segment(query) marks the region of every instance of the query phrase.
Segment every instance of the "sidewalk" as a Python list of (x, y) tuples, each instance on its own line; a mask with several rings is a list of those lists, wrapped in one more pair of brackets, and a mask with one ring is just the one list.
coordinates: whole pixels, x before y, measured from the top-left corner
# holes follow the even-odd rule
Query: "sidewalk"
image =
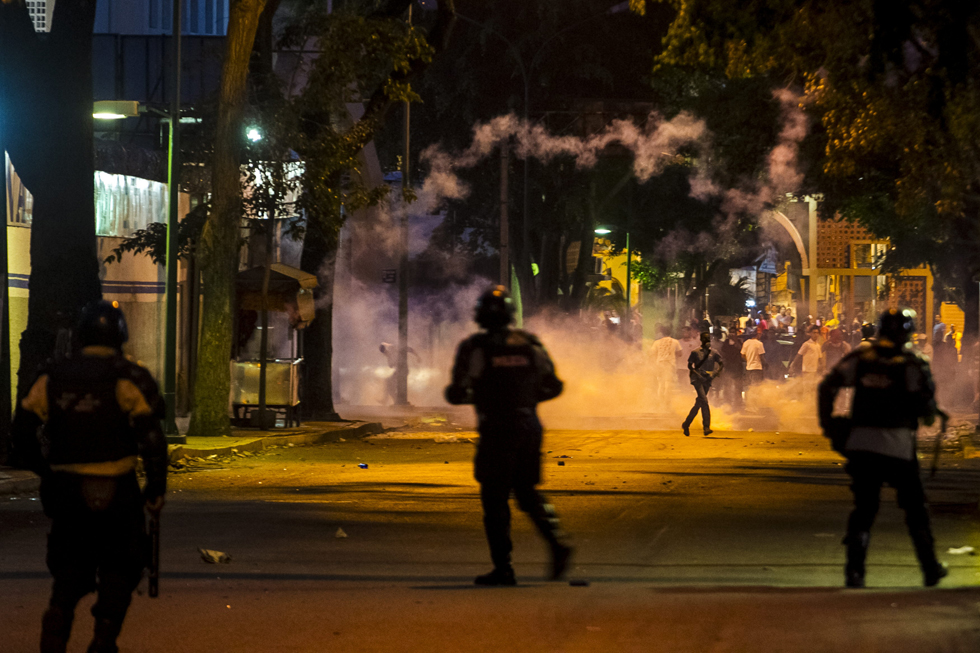
[[(300, 427), (262, 431), (247, 429), (233, 429), (231, 436), (206, 437), (190, 437), (187, 444), (168, 446), (169, 460), (173, 463), (186, 458), (206, 458), (210, 456), (224, 457), (246, 452), (254, 453), (270, 447), (294, 446), (338, 441), (342, 438), (349, 439), (360, 438), (381, 432), (385, 429), (380, 422), (354, 421), (338, 422), (309, 422)], [(30, 471), (0, 467), (0, 496), (36, 492), (40, 484), (40, 478)]]

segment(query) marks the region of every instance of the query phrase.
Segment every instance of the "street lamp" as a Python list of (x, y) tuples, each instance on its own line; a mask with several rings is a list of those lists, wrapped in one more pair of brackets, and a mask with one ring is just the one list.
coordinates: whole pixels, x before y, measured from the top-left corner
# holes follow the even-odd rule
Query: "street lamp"
[[(630, 233), (627, 227), (625, 231), (627, 256), (626, 271), (626, 306), (624, 318), (628, 340), (632, 340), (631, 305), (631, 288), (632, 284), (631, 275), (631, 256)], [(617, 230), (617, 227), (610, 225), (599, 225), (594, 230), (595, 234), (603, 236), (608, 235)]]

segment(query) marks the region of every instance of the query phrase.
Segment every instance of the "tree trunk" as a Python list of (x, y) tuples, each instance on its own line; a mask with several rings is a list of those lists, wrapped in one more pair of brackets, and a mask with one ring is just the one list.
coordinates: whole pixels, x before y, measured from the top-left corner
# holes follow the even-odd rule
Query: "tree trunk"
[(341, 417), (336, 413), (333, 401), (332, 359), (332, 318), (334, 282), (339, 231), (330, 229), (329, 225), (340, 224), (340, 215), (327, 218), (309, 219), (301, 259), (301, 270), (317, 275), (321, 283), (313, 293), (316, 307), (314, 319), (307, 328), (304, 337), (304, 361), (301, 394), (303, 415), (306, 420), (327, 421), (338, 421)]
[(198, 436), (227, 434), (230, 426), (229, 414), (230, 368), (235, 282), (238, 267), (242, 193), (241, 182), (241, 151), (243, 135), (243, 114), (249, 65), (260, 16), (267, 0), (238, 0), (231, 3), (218, 107), (217, 127), (212, 165), (212, 208), (202, 231), (200, 248), (203, 288), (202, 332), (195, 382), (194, 406), (189, 435)]
[(18, 375), (18, 397), (25, 395), (42, 363), (51, 356), (59, 327), (71, 328), (84, 305), (101, 297), (95, 228), (93, 179), (94, 163), (92, 103), (92, 36), (96, 0), (63, 0), (57, 4), (52, 20), (52, 31), (42, 39), (37, 38), (25, 6), (4, 4), (0, 18), (4, 23), (3, 63), (8, 69), (7, 86), (12, 98), (4, 110), (9, 118), (7, 148), (21, 178), (34, 197), (31, 243), (31, 269), (28, 325), (20, 341), (21, 359)]

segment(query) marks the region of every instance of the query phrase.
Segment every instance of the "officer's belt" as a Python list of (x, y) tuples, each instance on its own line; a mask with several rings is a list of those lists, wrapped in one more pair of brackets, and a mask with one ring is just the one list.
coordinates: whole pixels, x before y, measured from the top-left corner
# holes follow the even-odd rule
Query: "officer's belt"
[(89, 476), (121, 476), (134, 471), (137, 466), (137, 456), (130, 456), (114, 461), (80, 463), (54, 464), (50, 466), (53, 472), (64, 472)]

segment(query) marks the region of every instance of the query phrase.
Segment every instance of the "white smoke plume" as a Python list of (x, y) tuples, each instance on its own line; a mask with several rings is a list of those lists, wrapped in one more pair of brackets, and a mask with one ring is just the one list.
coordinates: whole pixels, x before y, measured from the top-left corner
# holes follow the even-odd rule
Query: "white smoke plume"
[(471, 168), (487, 158), (503, 143), (514, 140), (516, 156), (523, 159), (532, 158), (545, 163), (561, 155), (573, 158), (577, 167), (587, 169), (595, 166), (603, 150), (616, 143), (633, 153), (634, 159), (633, 168), (638, 180), (642, 183), (659, 173), (673, 160), (680, 148), (705, 142), (707, 133), (704, 122), (684, 112), (669, 121), (652, 112), (643, 126), (627, 120), (615, 120), (600, 132), (586, 137), (552, 135), (543, 126), (529, 123), (511, 113), (475, 126), (472, 143), (466, 150), (456, 155), (450, 155), (437, 145), (430, 146), (422, 154), (422, 160), (429, 165), (429, 171), (418, 194), (418, 207), (412, 210), (419, 212), (432, 212), (445, 200), (464, 199), (470, 190), (456, 172)]

